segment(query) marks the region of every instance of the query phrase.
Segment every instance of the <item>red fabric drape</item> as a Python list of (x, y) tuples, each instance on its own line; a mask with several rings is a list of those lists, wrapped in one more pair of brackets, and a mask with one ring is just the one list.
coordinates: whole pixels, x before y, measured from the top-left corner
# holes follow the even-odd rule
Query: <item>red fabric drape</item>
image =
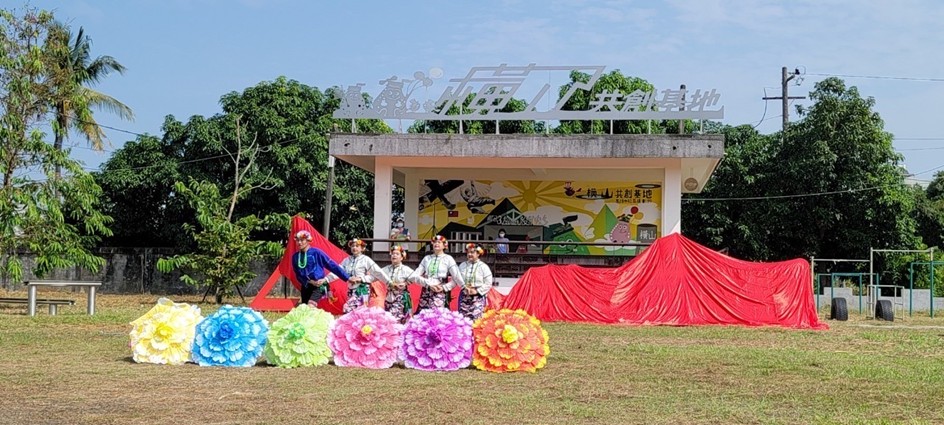
[[(292, 256), (298, 249), (294, 236), (298, 231), (305, 230), (309, 231), (313, 238), (309, 246), (323, 250), (335, 262), (339, 263), (349, 255), (340, 248), (334, 245), (311, 226), (308, 221), (299, 216), (293, 216), (291, 226), (291, 234), (285, 251), (278, 267), (278, 271), (292, 282), (295, 287), (300, 290), (301, 286), (295, 277), (291, 262)], [(338, 279), (328, 283), (331, 293), (328, 298), (319, 301), (318, 307), (335, 315), (343, 314), (343, 307), (347, 300), (347, 283)]]
[(673, 325), (743, 325), (750, 326), (773, 325), (795, 328), (826, 329), (826, 325), (820, 322), (815, 308), (809, 263), (802, 259), (773, 263), (755, 263), (735, 259), (713, 251), (676, 233), (659, 239), (639, 256), (619, 268), (605, 269), (550, 265), (531, 269), (520, 279), (504, 301), (504, 307), (524, 309), (541, 320), (556, 321)]

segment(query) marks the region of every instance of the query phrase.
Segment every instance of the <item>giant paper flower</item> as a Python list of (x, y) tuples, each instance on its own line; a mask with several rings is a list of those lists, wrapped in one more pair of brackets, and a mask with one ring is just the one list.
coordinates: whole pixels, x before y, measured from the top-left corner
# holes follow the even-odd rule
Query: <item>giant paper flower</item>
[(541, 322), (523, 310), (487, 310), (482, 317), (474, 323), (473, 330), (475, 349), (472, 362), (477, 369), (495, 372), (526, 371), (533, 372), (545, 366), (546, 358), (549, 353), (548, 334), (541, 326)]
[(276, 366), (289, 368), (303, 366), (315, 366), (327, 364), (331, 358), (331, 353), (327, 344), (327, 335), (334, 318), (330, 313), (317, 308), (313, 308), (306, 304), (302, 304), (292, 310), (285, 316), (275, 321), (268, 332), (268, 340), (264, 351), (267, 362)]
[(184, 303), (175, 303), (166, 298), (160, 298), (155, 306), (139, 318), (131, 322), (132, 327), (130, 334), (132, 352), (134, 361), (140, 363), (171, 364), (177, 365), (182, 364), (190, 359), (196, 324), (203, 319), (199, 307)]
[(397, 354), (402, 342), (402, 336), (403, 326), (389, 313), (380, 308), (374, 307), (362, 307), (345, 314), (332, 324), (328, 337), (328, 345), (334, 353), (334, 363), (339, 366), (359, 367), (377, 369), (391, 367), (397, 359)]
[(206, 318), (197, 325), (193, 351), (193, 361), (202, 366), (225, 366), (248, 367), (255, 365), (264, 348), (268, 330), (268, 323), (259, 313), (247, 307), (234, 307), (230, 305), (224, 305), (216, 312)]
[(406, 326), (403, 337), (403, 344), (400, 355), (406, 367), (430, 371), (449, 371), (467, 367), (470, 363), (472, 354), (472, 322), (458, 313), (444, 308), (437, 309), (425, 309), (410, 319)]

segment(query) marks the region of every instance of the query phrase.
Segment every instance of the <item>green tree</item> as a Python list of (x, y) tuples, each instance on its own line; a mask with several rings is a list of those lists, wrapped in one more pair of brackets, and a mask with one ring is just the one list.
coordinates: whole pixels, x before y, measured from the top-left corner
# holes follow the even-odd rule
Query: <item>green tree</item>
[[(459, 134), (460, 121), (454, 120), (417, 120), (408, 129), (409, 133)], [(508, 121), (497, 121), (499, 133), (504, 134), (532, 134), (539, 133), (544, 131), (543, 123), (539, 123), (532, 120), (506, 120)], [(496, 134), (496, 121), (490, 120), (462, 120), (462, 133), (467, 134)], [(511, 98), (499, 111), (503, 113), (521, 112), (525, 110), (527, 103), (520, 99)], [(468, 109), (474, 99), (475, 95), (471, 94), (464, 99), (462, 108)], [(460, 107), (456, 105), (452, 105), (446, 115), (460, 115)], [(434, 111), (441, 111), (442, 105)]]
[(64, 25), (60, 24), (61, 30), (54, 32), (55, 36), (64, 38), (60, 43), (69, 43), (69, 49), (59, 49), (50, 66), (51, 72), (55, 76), (53, 88), (55, 100), (53, 106), (55, 117), (53, 129), (55, 135), (54, 148), (62, 151), (64, 140), (71, 129), (75, 129), (87, 139), (93, 149), (103, 150), (105, 134), (94, 118), (93, 108), (107, 110), (126, 120), (134, 120), (131, 108), (114, 98), (95, 90), (90, 87), (112, 72), (124, 73), (125, 67), (111, 56), (100, 56), (93, 59), (91, 55), (91, 41), (81, 26), (75, 37)]
[(185, 180), (179, 170), (179, 162), (184, 159), (168, 145), (154, 136), (140, 136), (134, 141), (129, 141), (112, 155), (95, 175), (97, 181), (106, 195), (104, 199), (104, 209), (115, 219), (111, 227), (114, 235), (103, 240), (105, 246), (148, 247), (181, 247), (192, 248), (193, 239), (180, 231), (184, 223), (193, 223), (194, 212), (187, 201), (174, 190), (175, 181)]
[[(184, 230), (196, 241), (196, 252), (158, 260), (157, 266), (163, 273), (177, 269), (188, 270), (180, 279), (189, 285), (205, 287), (214, 292), (216, 302), (221, 305), (223, 297), (256, 277), (250, 266), (251, 261), (260, 258), (277, 258), (282, 252), (282, 243), (252, 240), (252, 233), (267, 229), (280, 229), (283, 233), (288, 224), (288, 214), (271, 214), (262, 219), (251, 213), (235, 220), (234, 213), (238, 201), (247, 197), (254, 189), (266, 189), (266, 178), (254, 180), (251, 176), (263, 151), (255, 140), (245, 146), (238, 119), (235, 123), (236, 148), (231, 151), (227, 149), (228, 159), (234, 164), (229, 195), (224, 197), (215, 183), (190, 179), (188, 185), (178, 181), (173, 189), (194, 208), (199, 228), (185, 223)], [(197, 279), (190, 274), (203, 276)]]
[[(91, 175), (82, 169), (81, 164), (46, 142), (41, 128), (50, 124), (50, 111), (58, 99), (55, 89), (59, 76), (55, 74), (54, 60), (69, 49), (62, 36), (63, 26), (56, 24), (52, 13), (28, 8), (19, 15), (13, 10), (0, 9), (0, 128), (0, 173), (3, 177), (0, 189), (0, 271), (15, 282), (23, 277), (23, 266), (18, 255), (30, 251), (35, 257), (34, 275), (42, 276), (53, 270), (77, 265), (96, 272), (104, 263), (104, 259), (93, 255), (89, 249), (102, 237), (111, 234), (108, 225), (112, 219), (100, 211), (101, 190)], [(56, 178), (60, 168), (68, 171), (68, 178)]]
[(944, 247), (944, 172), (937, 172), (926, 190), (916, 185), (912, 187), (916, 205), (914, 217), (917, 223), (918, 233), (922, 240), (927, 246), (940, 248)]
[[(106, 198), (117, 220), (114, 241), (133, 240), (139, 235), (134, 230), (139, 223), (149, 223), (148, 228), (174, 229), (185, 223), (196, 226), (191, 209), (174, 189), (174, 181), (191, 178), (216, 184), (223, 193), (232, 191), (233, 163), (225, 159), (236, 147), (235, 116), (246, 134), (252, 136), (263, 152), (246, 176), (247, 181), (254, 184), (264, 180), (273, 190), (255, 192), (237, 204), (233, 216), (237, 218), (252, 214), (263, 216), (279, 213), (305, 214), (316, 228), (322, 229), (328, 171), (328, 134), (350, 128), (350, 120), (336, 120), (332, 116), (340, 101), (332, 95), (333, 89), (324, 91), (281, 77), (237, 92), (229, 93), (221, 97), (222, 113), (210, 117), (194, 116), (184, 123), (169, 115), (165, 120), (159, 140), (141, 140), (118, 151), (105, 165), (99, 178), (106, 190)], [(338, 160), (332, 207), (331, 240), (339, 244), (347, 238), (371, 234), (373, 210), (373, 179), (371, 174)], [(178, 234), (160, 232), (152, 244), (190, 249), (187, 241)], [(380, 120), (357, 120), (357, 127), (364, 132), (387, 133), (393, 131)], [(150, 211), (120, 207), (124, 199), (141, 199), (161, 209), (157, 218)], [(284, 230), (258, 230), (256, 237), (271, 241), (284, 241)]]
[[(706, 202), (687, 201), (683, 210), (686, 231), (715, 246), (726, 246), (752, 260), (778, 260), (797, 257), (844, 258), (860, 259), (869, 257), (869, 247), (903, 249), (920, 248), (912, 213), (916, 203), (900, 172), (900, 157), (892, 147), (890, 134), (884, 131), (881, 119), (873, 110), (875, 99), (861, 97), (856, 87), (847, 87), (840, 79), (830, 78), (817, 84), (810, 96), (814, 103), (810, 108), (801, 110), (802, 119), (789, 127), (786, 133), (765, 137), (750, 134), (749, 127), (740, 127), (741, 136), (726, 130), (728, 141), (726, 156), (705, 192), (692, 198), (761, 198)], [(900, 264), (890, 264), (886, 267), (901, 277)]]
[(803, 119), (788, 129), (775, 159), (775, 174), (781, 183), (773, 188), (772, 194), (839, 192), (833, 195), (800, 198), (794, 202), (781, 204), (779, 211), (783, 219), (775, 229), (784, 234), (785, 246), (792, 246), (785, 254), (828, 256), (832, 258), (867, 258), (870, 247), (904, 249), (918, 247), (912, 215), (914, 200), (900, 170), (901, 157), (892, 147), (892, 135), (884, 131), (882, 118), (874, 110), (875, 98), (863, 98), (855, 87), (847, 87), (841, 79), (830, 78), (817, 83), (809, 98), (815, 103), (808, 109), (799, 109)]
[[(563, 106), (561, 110), (592, 110), (590, 104), (600, 93), (620, 93), (627, 95), (637, 90), (645, 92), (652, 92), (656, 89), (645, 80), (637, 77), (629, 77), (624, 75), (618, 69), (602, 75), (589, 91), (581, 89), (576, 90)], [(562, 134), (602, 134), (610, 132), (611, 121), (598, 120), (586, 121), (562, 120), (559, 126), (555, 128), (555, 132)], [(628, 134), (665, 133), (659, 122), (653, 123), (642, 121), (635, 121), (620, 120), (612, 122), (613, 134)], [(571, 82), (560, 87), (559, 95), (560, 99), (577, 83), (587, 84), (590, 80), (591, 75), (578, 71), (572, 71), (570, 75)]]
[(939, 171), (935, 173), (934, 177), (928, 186), (926, 190), (926, 194), (928, 199), (934, 201), (939, 201), (944, 200), (944, 171)]
[(727, 248), (729, 253), (740, 258), (767, 259), (773, 257), (771, 235), (767, 230), (768, 221), (774, 219), (769, 213), (769, 201), (760, 200), (726, 201), (697, 201), (701, 198), (751, 198), (768, 192), (767, 182), (771, 180), (767, 166), (772, 162), (771, 137), (762, 135), (749, 125), (735, 127), (725, 126), (718, 130), (725, 136), (725, 155), (701, 194), (683, 197), (682, 214), (683, 232), (689, 237), (707, 246), (717, 249)]

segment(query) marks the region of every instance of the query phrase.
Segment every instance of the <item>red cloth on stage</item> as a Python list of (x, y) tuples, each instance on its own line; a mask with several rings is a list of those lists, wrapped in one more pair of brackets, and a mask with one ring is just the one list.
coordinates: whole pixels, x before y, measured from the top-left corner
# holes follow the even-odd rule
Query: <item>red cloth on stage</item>
[(659, 239), (641, 254), (620, 268), (586, 268), (574, 265), (564, 266), (552, 265), (529, 269), (504, 300), (503, 308), (522, 308), (541, 320), (554, 321), (672, 325), (735, 325), (754, 326), (771, 325), (808, 329), (827, 329), (827, 325), (819, 321), (813, 298), (811, 270), (808, 261), (801, 259), (772, 263), (757, 263), (738, 260), (716, 252), (678, 234), (673, 234)]

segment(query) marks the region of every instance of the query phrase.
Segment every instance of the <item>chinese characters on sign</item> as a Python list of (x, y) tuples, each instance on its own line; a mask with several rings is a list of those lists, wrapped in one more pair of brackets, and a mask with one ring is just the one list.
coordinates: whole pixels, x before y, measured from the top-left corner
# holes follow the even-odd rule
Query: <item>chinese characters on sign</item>
[[(561, 109), (578, 90), (590, 90), (603, 74), (605, 66), (510, 66), (503, 64), (492, 67), (473, 67), (464, 78), (450, 79), (449, 84), (436, 100), (429, 99), (422, 102), (417, 97), (420, 92), (427, 94), (439, 69), (434, 69), (428, 77), (424, 72), (416, 71), (411, 80), (395, 76), (379, 81), (383, 88), (369, 105), (365, 102), (363, 89), (366, 84), (360, 83), (335, 92), (340, 99), (340, 106), (332, 116), (345, 119), (364, 118), (387, 119), (459, 120), (635, 120), (662, 119), (722, 119), (724, 114), (724, 107), (719, 105), (721, 94), (714, 89), (708, 90), (665, 89), (648, 92), (637, 90), (629, 94), (607, 91), (597, 94), (590, 101), (588, 110), (565, 110)], [(586, 83), (572, 81), (567, 91), (556, 100), (551, 97), (556, 93), (549, 82), (537, 83), (540, 87), (531, 98), (523, 112), (501, 112), (512, 98), (519, 96), (528, 78), (544, 80), (544, 72), (566, 72), (579, 71), (591, 76)], [(538, 105), (554, 103), (548, 110), (539, 110)], [(459, 108), (459, 113), (449, 115), (450, 108)], [(466, 107), (463, 102), (471, 97), (471, 101)]]
[(624, 188), (615, 190), (615, 200), (619, 203), (636, 203), (653, 202), (653, 189)]

